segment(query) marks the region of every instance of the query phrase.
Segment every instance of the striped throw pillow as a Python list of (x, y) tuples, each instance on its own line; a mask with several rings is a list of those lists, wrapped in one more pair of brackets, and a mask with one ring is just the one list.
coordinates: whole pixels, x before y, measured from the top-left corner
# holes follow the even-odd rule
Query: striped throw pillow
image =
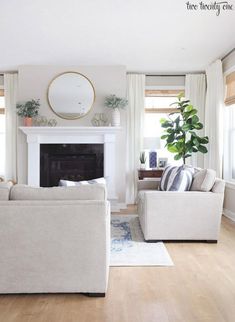
[(59, 186), (65, 186), (63, 187), (74, 186), (78, 186), (92, 184), (98, 184), (96, 183), (106, 184), (106, 182), (105, 178), (96, 178), (98, 179), (94, 179), (86, 181), (78, 181), (62, 180), (62, 178), (59, 182)]
[(187, 166), (183, 165), (184, 166), (167, 166), (165, 169), (161, 179), (160, 186), (160, 190), (163, 191), (189, 191), (193, 180), (194, 168), (192, 167)]

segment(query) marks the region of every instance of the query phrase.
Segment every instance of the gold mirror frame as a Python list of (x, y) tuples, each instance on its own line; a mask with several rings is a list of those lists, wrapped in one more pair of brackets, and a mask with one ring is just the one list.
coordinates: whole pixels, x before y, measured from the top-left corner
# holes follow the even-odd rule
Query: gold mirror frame
[[(47, 101), (49, 106), (54, 114), (63, 119), (72, 120), (80, 119), (81, 118), (85, 116), (89, 113), (91, 109), (94, 104), (96, 96), (95, 90), (94, 86), (88, 77), (81, 73), (73, 71), (66, 71), (55, 76), (50, 82), (47, 89)], [(83, 114), (75, 117), (67, 117), (63, 116), (59, 113), (55, 111), (51, 103), (49, 98), (49, 94), (50, 88), (52, 84), (56, 79), (65, 74), (76, 74), (81, 76), (85, 78), (90, 84), (93, 91), (93, 100), (91, 104), (86, 113)]]

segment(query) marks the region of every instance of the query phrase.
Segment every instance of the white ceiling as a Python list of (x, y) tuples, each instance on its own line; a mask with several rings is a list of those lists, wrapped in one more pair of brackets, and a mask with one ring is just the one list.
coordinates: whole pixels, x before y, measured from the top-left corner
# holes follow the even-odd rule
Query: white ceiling
[[(18, 65), (27, 64), (82, 65), (125, 65), (128, 71), (155, 73), (174, 73), (204, 70), (209, 63), (225, 54), (235, 46), (235, 10), (221, 12), (220, 17), (211, 11), (201, 11), (191, 12), (186, 9), (186, 0), (55, 0), (0, 0), (0, 71), (16, 70)], [(227, 0), (231, 3), (235, 6), (234, 0)], [(193, 4), (200, 0), (192, 0)], [(212, 1), (205, 0), (205, 4)]]

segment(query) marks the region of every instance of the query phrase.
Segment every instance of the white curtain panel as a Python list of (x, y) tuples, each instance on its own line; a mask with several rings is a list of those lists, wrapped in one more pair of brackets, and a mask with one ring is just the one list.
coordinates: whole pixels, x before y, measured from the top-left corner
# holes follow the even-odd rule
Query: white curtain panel
[(126, 178), (127, 183), (126, 196), (126, 203), (131, 204), (135, 203), (136, 199), (137, 191), (137, 182), (138, 178), (137, 171), (139, 167), (139, 156), (142, 149), (143, 143), (143, 135), (144, 115), (145, 93), (145, 75), (139, 74), (128, 74), (127, 77), (127, 95), (128, 99), (127, 118), (127, 155)]
[(5, 172), (5, 180), (12, 180), (17, 181), (17, 159), (16, 161), (17, 155), (17, 127), (16, 104), (17, 99), (18, 81), (18, 75), (14, 73), (14, 74), (5, 73), (4, 76), (4, 93), (5, 97), (6, 117), (6, 149)]
[[(200, 120), (203, 124), (205, 126), (205, 108), (206, 86), (206, 79), (205, 74), (188, 74), (186, 75), (185, 84), (185, 97), (190, 100), (190, 101), (198, 111), (198, 116)], [(203, 168), (204, 166), (204, 156), (202, 153), (198, 152), (199, 153), (193, 153), (192, 156), (189, 161), (190, 164), (195, 167), (199, 167)], [(202, 130), (198, 131), (199, 136), (204, 136), (205, 131), (204, 127)]]
[(207, 85), (206, 101), (205, 112), (205, 133), (209, 138), (208, 153), (204, 157), (204, 167), (214, 169), (216, 172), (218, 177), (222, 178), (222, 162), (223, 140), (223, 112), (224, 88), (223, 75), (222, 64), (221, 60), (216, 60), (206, 69)]

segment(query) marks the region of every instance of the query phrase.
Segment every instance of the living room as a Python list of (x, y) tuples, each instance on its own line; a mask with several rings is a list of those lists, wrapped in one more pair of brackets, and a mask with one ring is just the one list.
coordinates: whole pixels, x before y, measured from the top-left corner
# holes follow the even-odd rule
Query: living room
[(11, 0), (1, 2), (0, 23), (1, 29), (0, 74), (0, 307), (0, 322), (79, 321), (147, 322), (154, 321), (234, 321), (235, 279), (234, 265), (235, 227), (235, 44), (234, 40), (235, 18), (235, 1), (216, 2), (158, 1), (137, 2), (131, 1), (44, 1)]

